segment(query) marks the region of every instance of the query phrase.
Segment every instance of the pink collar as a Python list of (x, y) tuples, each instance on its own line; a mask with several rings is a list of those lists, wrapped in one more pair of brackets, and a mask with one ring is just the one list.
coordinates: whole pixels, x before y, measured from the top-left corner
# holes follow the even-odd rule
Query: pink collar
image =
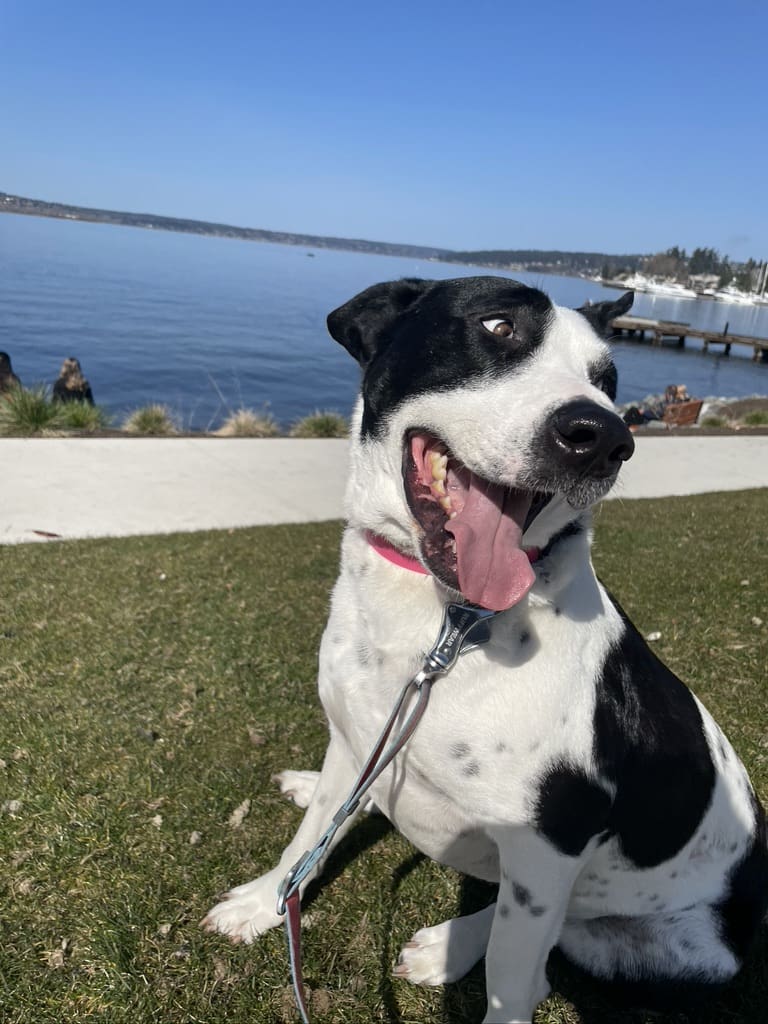
[[(385, 538), (366, 529), (365, 535), (368, 542), (378, 554), (393, 564), (405, 569), (424, 575), (431, 575), (418, 560), (405, 554), (398, 549)], [(537, 547), (524, 549), (530, 563), (534, 563), (541, 557), (541, 549)]]

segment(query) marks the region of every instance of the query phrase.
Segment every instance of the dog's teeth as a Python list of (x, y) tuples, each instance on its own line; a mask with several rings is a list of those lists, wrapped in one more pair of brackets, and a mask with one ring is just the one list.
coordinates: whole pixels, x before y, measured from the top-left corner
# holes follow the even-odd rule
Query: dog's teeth
[(452, 503), (450, 497), (445, 497), (440, 498), (439, 503), (442, 508), (447, 512), (450, 512), (452, 508)]
[(447, 495), (443, 481), (438, 479), (433, 479), (431, 486), (432, 492), (436, 495), (440, 497)]
[(454, 519), (457, 517), (458, 513), (454, 511), (450, 513), (449, 518), (450, 519)]
[(428, 458), (433, 479), (438, 480), (444, 480), (447, 475), (447, 467), (448, 459), (446, 455), (433, 450), (429, 453)]

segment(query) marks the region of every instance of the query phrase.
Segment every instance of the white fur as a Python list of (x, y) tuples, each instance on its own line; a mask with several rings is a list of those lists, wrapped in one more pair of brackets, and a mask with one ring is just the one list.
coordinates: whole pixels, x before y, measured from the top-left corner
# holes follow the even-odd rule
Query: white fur
[[(489, 644), (461, 658), (451, 675), (435, 684), (428, 712), (407, 747), (371, 789), (374, 801), (405, 836), (430, 857), (471, 875), (501, 883), (497, 907), (418, 932), (403, 950), (395, 974), (418, 983), (436, 984), (457, 978), (487, 951), (488, 1022), (527, 1022), (548, 991), (544, 965), (557, 941), (580, 963), (603, 975), (618, 963), (670, 961), (684, 971), (692, 946), (715, 978), (732, 974), (736, 963), (719, 938), (708, 906), (719, 897), (727, 867), (743, 853), (750, 828), (748, 789), (735, 753), (722, 764), (719, 730), (705, 713), (707, 734), (719, 773), (714, 797), (701, 828), (673, 861), (644, 872), (622, 861), (615, 844), (590, 841), (579, 857), (564, 857), (532, 828), (531, 800), (543, 769), (559, 757), (591, 770), (595, 681), (623, 623), (594, 576), (589, 557), (589, 535), (570, 538), (557, 556), (537, 562), (535, 587), (523, 601), (495, 619)], [(560, 404), (584, 396), (610, 409), (608, 397), (588, 382), (585, 368), (606, 350), (580, 315), (560, 308), (544, 342), (519, 372), (408, 400), (392, 411), (380, 438), (353, 441), (341, 565), (319, 659), (319, 694), (330, 724), (330, 743), (321, 774), (282, 772), (280, 787), (307, 811), (299, 832), (271, 873), (230, 893), (206, 918), (205, 926), (246, 942), (280, 922), (274, 909), (278, 882), (303, 851), (313, 845), (347, 795), (404, 682), (418, 670), (439, 629), (447, 593), (434, 579), (394, 567), (369, 546), (363, 531), (374, 530), (411, 555), (418, 555), (419, 528), (406, 507), (401, 469), (403, 436), (414, 425), (435, 432), (470, 469), (514, 486), (528, 471), (536, 427)], [(574, 515), (560, 497), (535, 522), (524, 542), (541, 546)], [(514, 886), (530, 895), (524, 906), (513, 898)], [(621, 927), (621, 915), (635, 917), (630, 927)]]

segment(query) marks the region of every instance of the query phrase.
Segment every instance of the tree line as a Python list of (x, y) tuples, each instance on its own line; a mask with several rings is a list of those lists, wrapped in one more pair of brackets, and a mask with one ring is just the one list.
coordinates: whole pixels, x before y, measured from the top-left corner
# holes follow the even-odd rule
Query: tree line
[[(684, 248), (674, 246), (666, 250), (647, 257), (643, 260), (640, 268), (642, 273), (648, 276), (665, 278), (686, 285), (691, 276), (708, 275), (717, 278), (717, 287), (722, 288), (731, 285), (748, 292), (756, 289), (762, 263), (751, 258), (744, 262), (731, 261), (729, 257), (721, 254), (714, 248), (698, 247), (689, 255)], [(619, 276), (624, 268), (617, 268), (607, 261), (602, 270), (602, 276), (608, 279)]]

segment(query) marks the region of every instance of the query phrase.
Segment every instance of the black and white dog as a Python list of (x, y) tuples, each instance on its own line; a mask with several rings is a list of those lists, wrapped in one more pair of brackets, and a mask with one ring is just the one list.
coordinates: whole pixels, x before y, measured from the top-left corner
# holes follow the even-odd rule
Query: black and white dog
[(464, 601), (496, 611), (489, 643), (463, 656), (450, 676), (435, 686), (428, 713), (400, 756), (372, 788), (373, 801), (420, 851), (467, 874), (499, 883), (498, 901), (483, 911), (420, 930), (403, 950), (395, 974), (418, 984), (437, 984), (458, 978), (486, 956), (488, 1022), (527, 1022), (549, 989), (544, 968), (553, 946), (595, 977), (625, 984), (643, 1001), (654, 990), (718, 986), (735, 976), (767, 907), (768, 877), (764, 816), (741, 762), (704, 707), (654, 655), (596, 578), (590, 560), (590, 507), (607, 493), (633, 449), (633, 439), (613, 409), (617, 373), (599, 329), (631, 304), (631, 297), (578, 311), (557, 307), (540, 291), (500, 277), (478, 277), (444, 281), (405, 280), (371, 287), (329, 316), (329, 332), (362, 364), (363, 381), (352, 445), (341, 568), (320, 653), (319, 693), (329, 721), (330, 742), (321, 772), (283, 772), (280, 787), (308, 810), (276, 869), (232, 891), (206, 918), (205, 927), (247, 942), (277, 924), (277, 885), (301, 854), (315, 843), (348, 793), (405, 681), (416, 673), (437, 635), (446, 602)]

